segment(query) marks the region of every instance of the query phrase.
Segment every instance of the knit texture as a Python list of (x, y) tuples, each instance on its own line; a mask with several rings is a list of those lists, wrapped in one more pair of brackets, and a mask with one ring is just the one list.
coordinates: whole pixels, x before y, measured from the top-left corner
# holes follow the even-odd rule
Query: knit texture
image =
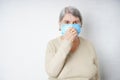
[(77, 49), (74, 53), (70, 53), (71, 47), (72, 47), (72, 43), (66, 40), (62, 40), (60, 39), (62, 38), (58, 37), (54, 39), (49, 41), (46, 49), (45, 62), (45, 68), (47, 73), (49, 77), (49, 80), (100, 80), (98, 64), (98, 62), (94, 47), (92, 45), (89, 41), (81, 37), (79, 37), (80, 41), (80, 44)]

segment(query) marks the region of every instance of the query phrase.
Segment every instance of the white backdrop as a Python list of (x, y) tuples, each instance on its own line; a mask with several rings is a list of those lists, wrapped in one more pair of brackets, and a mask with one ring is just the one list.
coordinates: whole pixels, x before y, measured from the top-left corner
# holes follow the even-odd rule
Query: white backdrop
[(58, 19), (60, 11), (66, 6), (70, 5), (73, 6), (77, 7), (81, 12), (83, 17), (83, 21), (84, 23), (81, 35), (82, 36), (91, 41), (94, 45), (95, 46), (99, 61), (100, 65), (100, 69), (101, 77), (102, 80), (120, 80), (120, 75), (119, 77), (120, 71), (120, 39), (120, 31), (119, 33), (120, 27), (120, 8), (119, 10), (120, 1), (118, 0), (58, 0), (60, 1), (54, 0), (42, 0), (44, 1), (36, 0), (32, 0), (34, 1), (28, 0), (0, 0), (0, 80), (47, 80), (47, 75), (45, 71), (44, 61), (45, 57), (45, 51), (47, 43), (50, 39), (54, 38), (60, 35), (58, 23)]

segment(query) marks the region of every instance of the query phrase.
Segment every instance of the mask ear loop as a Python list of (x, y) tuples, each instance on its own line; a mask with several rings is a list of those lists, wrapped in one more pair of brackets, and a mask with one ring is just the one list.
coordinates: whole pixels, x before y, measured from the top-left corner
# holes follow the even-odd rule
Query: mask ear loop
[(59, 21), (59, 31), (61, 31), (61, 25)]
[(59, 31), (61, 31), (61, 28), (59, 26)]
[(61, 31), (61, 25), (59, 21), (59, 31)]
[[(81, 30), (80, 33), (83, 32), (84, 32), (84, 30), (83, 25), (84, 27), (83, 23), (80, 23), (81, 27), (80, 25)], [(80, 37), (81, 34), (77, 35)]]

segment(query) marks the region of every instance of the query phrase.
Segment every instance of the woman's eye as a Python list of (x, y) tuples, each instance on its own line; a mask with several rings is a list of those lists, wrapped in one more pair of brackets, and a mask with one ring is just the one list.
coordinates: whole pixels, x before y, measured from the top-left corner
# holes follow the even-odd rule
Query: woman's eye
[(64, 22), (67, 24), (69, 24), (69, 21)]
[(76, 21), (74, 22), (73, 23), (73, 24), (77, 24), (79, 22)]

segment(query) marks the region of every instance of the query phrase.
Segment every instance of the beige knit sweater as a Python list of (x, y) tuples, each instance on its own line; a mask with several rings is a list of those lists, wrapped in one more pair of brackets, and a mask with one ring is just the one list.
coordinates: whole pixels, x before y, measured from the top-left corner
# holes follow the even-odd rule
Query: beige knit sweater
[(73, 53), (71, 53), (69, 52), (72, 46), (72, 45), (69, 41), (65, 40), (61, 40), (61, 39), (62, 38), (58, 37), (54, 39), (49, 41), (47, 46), (45, 59), (45, 63), (46, 71), (49, 76), (49, 80), (100, 80), (99, 73), (98, 63), (96, 54), (94, 49), (90, 42), (81, 37), (79, 37), (80, 41), (80, 44), (76, 51)]

